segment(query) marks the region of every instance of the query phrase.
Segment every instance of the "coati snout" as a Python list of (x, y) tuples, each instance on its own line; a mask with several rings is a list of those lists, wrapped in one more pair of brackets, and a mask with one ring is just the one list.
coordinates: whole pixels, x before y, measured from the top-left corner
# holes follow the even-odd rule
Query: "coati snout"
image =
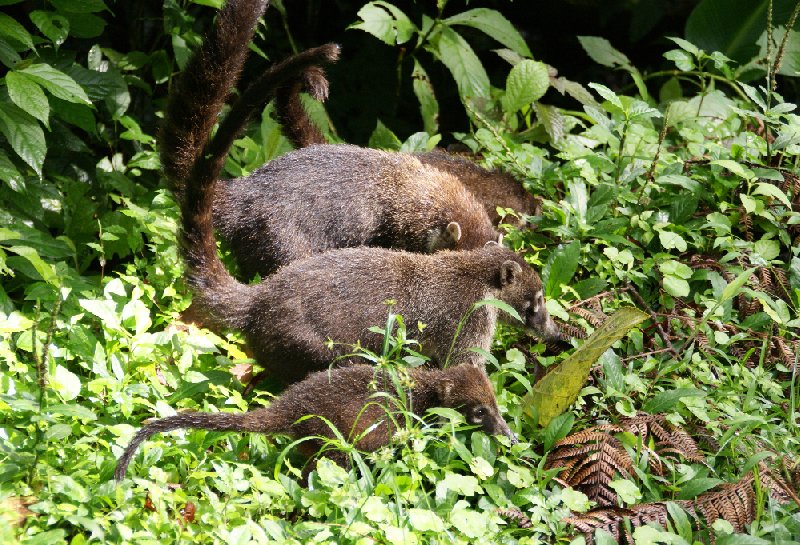
[[(389, 443), (397, 427), (406, 420), (395, 414), (403, 408), (398, 405), (397, 392), (388, 373), (365, 364), (312, 373), (304, 380), (291, 386), (267, 407), (243, 413), (182, 413), (150, 422), (138, 431), (120, 458), (115, 473), (116, 480), (121, 481), (139, 445), (154, 433), (186, 428), (193, 428), (222, 431), (238, 431), (275, 434), (288, 434), (294, 438), (309, 437), (335, 438), (335, 433), (322, 418), (333, 424), (349, 441), (354, 441), (357, 448), (366, 451), (373, 451)], [(409, 403), (407, 409), (421, 417), (431, 408), (439, 406), (453, 408), (462, 412), (469, 423), (479, 425), (487, 434), (507, 436), (514, 443), (516, 438), (499, 412), (493, 387), (483, 369), (472, 365), (462, 365), (445, 369), (417, 368), (409, 370), (412, 386), (405, 396)], [(338, 451), (325, 451), (325, 455), (347, 467), (347, 457)], [(311, 439), (305, 452), (312, 456), (322, 447), (322, 440)], [(321, 418), (302, 418), (310, 414)]]

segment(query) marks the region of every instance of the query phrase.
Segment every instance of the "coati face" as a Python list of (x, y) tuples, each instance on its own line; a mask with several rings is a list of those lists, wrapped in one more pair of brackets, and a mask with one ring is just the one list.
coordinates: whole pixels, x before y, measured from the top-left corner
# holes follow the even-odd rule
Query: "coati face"
[[(562, 334), (548, 313), (545, 302), (542, 283), (537, 273), (518, 256), (509, 251), (509, 259), (503, 261), (498, 272), (498, 281), (500, 288), (498, 298), (512, 306), (524, 321), (525, 328), (535, 335), (547, 341), (562, 340)], [(509, 316), (505, 313), (500, 313), (500, 319), (509, 320)]]
[(468, 423), (480, 426), (484, 432), (490, 435), (505, 435), (510, 439), (512, 444), (518, 443), (516, 436), (510, 429), (500, 413), (497, 404), (494, 389), (483, 368), (469, 364), (462, 364), (444, 370), (442, 378), (437, 386), (437, 391), (441, 405), (459, 410), (465, 417)]

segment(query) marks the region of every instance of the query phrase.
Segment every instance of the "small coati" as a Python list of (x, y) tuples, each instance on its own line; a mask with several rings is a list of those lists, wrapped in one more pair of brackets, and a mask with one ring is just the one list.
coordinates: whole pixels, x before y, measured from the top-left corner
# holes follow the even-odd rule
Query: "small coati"
[[(388, 373), (367, 365), (354, 365), (311, 374), (304, 380), (289, 387), (267, 407), (243, 413), (182, 413), (150, 422), (138, 431), (120, 458), (115, 473), (116, 480), (121, 481), (139, 445), (153, 434), (186, 428), (290, 435), (294, 438), (309, 437), (335, 438), (333, 431), (321, 418), (300, 419), (308, 415), (319, 416), (329, 421), (360, 450), (373, 451), (387, 444), (404, 418), (396, 414), (400, 407), (396, 400), (397, 391)], [(448, 407), (460, 410), (469, 424), (479, 425), (487, 434), (508, 436), (513, 444), (518, 442), (499, 412), (493, 387), (482, 369), (469, 365), (462, 365), (445, 369), (417, 368), (408, 371), (413, 385), (406, 392), (410, 411), (421, 417), (432, 407)], [(322, 440), (314, 439), (302, 444), (301, 452), (311, 458), (322, 448)], [(347, 456), (339, 451), (326, 451), (324, 455), (347, 467)]]
[[(430, 255), (366, 247), (333, 250), (288, 264), (256, 285), (241, 284), (226, 270), (217, 253), (212, 224), (212, 198), (227, 148), (208, 153), (207, 134), (181, 138), (187, 129), (211, 128), (206, 118), (217, 118), (228, 90), (241, 68), (248, 41), (233, 45), (223, 31), (248, 0), (230, 0), (219, 13), (217, 22), (198, 53), (192, 57), (170, 96), (161, 142), (162, 161), (177, 193), (182, 215), (181, 236), (188, 281), (200, 306), (222, 325), (241, 330), (258, 363), (286, 383), (302, 379), (309, 371), (322, 369), (351, 350), (340, 345), (330, 350), (328, 339), (346, 343), (359, 343), (364, 347), (379, 352), (383, 337), (369, 331), (369, 327), (386, 322), (386, 300), (394, 300), (392, 311), (404, 316), (407, 324), (425, 323), (418, 337), (425, 353), (439, 365), (482, 361), (469, 347), (490, 348), (499, 310), (487, 304), (476, 309), (462, 327), (458, 323), (480, 299), (493, 298), (505, 301), (524, 319), (524, 325), (546, 339), (561, 338), (557, 327), (546, 312), (540, 278), (519, 255), (494, 243), (472, 251), (455, 252), (445, 251)], [(193, 158), (193, 164), (175, 164), (185, 157)], [(311, 223), (321, 221), (307, 208)], [(229, 78), (219, 78), (220, 71), (229, 74)], [(201, 151), (190, 146), (205, 146)], [(317, 145), (307, 150), (325, 148)]]

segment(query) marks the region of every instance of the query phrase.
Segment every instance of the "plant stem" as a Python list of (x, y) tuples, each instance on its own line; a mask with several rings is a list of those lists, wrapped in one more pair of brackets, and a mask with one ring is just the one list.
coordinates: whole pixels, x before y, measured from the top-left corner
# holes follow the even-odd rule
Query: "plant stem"
[(651, 73), (643, 76), (645, 80), (654, 77), (674, 76), (691, 75), (700, 77), (704, 77), (727, 84), (744, 100), (749, 101), (749, 99), (745, 93), (737, 86), (735, 82), (729, 80), (725, 77), (703, 71), (691, 71), (669, 70), (664, 70)]

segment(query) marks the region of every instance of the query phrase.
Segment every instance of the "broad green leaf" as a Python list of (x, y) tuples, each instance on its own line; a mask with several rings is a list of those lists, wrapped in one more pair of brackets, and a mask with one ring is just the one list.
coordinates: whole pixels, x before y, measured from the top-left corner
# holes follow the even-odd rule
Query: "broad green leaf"
[(560, 142), (564, 135), (564, 131), (565, 119), (561, 112), (561, 109), (546, 105), (540, 102), (534, 102), (533, 107), (539, 122), (541, 123), (552, 143), (556, 143)]
[(658, 185), (673, 185), (685, 188), (693, 193), (698, 193), (701, 189), (700, 183), (687, 176), (681, 175), (671, 174), (669, 175), (662, 175), (655, 178), (655, 183)]
[(49, 413), (79, 418), (80, 420), (87, 421), (92, 421), (97, 420), (97, 415), (90, 409), (78, 404), (55, 404), (51, 405), (48, 405), (47, 409)]
[(677, 297), (685, 297), (689, 295), (690, 291), (690, 287), (687, 281), (678, 277), (670, 275), (665, 275), (663, 278), (663, 288), (671, 295)]
[(601, 97), (615, 106), (621, 111), (625, 111), (623, 105), (619, 97), (612, 91), (607, 87), (601, 84), (593, 83), (589, 83), (588, 86), (596, 91)]
[(34, 46), (32, 38), (29, 32), (18, 22), (9, 16), (3, 13), (0, 13), (0, 36), (4, 36), (22, 44), (29, 49), (33, 49)]
[(9, 96), (13, 102), (23, 110), (40, 121), (47, 126), (49, 115), (49, 104), (47, 98), (39, 85), (21, 73), (10, 71), (6, 76), (6, 82)]
[(81, 389), (81, 383), (79, 377), (61, 365), (57, 365), (54, 373), (50, 378), (50, 385), (54, 391), (58, 393), (61, 398), (65, 401), (69, 401), (76, 398), (79, 394)]
[(791, 202), (785, 193), (778, 187), (772, 184), (766, 183), (756, 183), (752, 193), (754, 195), (762, 195), (772, 197), (778, 200), (788, 208), (791, 210), (792, 206)]
[(478, 29), (523, 57), (532, 57), (531, 53), (523, 38), (509, 20), (496, 10), (485, 8), (476, 8), (457, 14), (442, 21), (448, 25), (464, 25)]
[(632, 307), (625, 307), (620, 309), (606, 320), (576, 351), (534, 385), (532, 392), (525, 396), (522, 403), (524, 412), (529, 415), (537, 414), (539, 426), (547, 426), (552, 419), (564, 412), (577, 398), (586, 381), (591, 367), (611, 345), (648, 317), (644, 312)]
[(43, 87), (54, 96), (70, 102), (80, 103), (90, 105), (91, 102), (85, 91), (77, 84), (73, 78), (47, 64), (33, 64), (19, 71), (32, 79), (37, 83)]
[(683, 485), (678, 495), (677, 499), (682, 500), (688, 500), (696, 498), (699, 495), (725, 482), (715, 478), (701, 478), (695, 477)]
[(487, 515), (468, 509), (459, 509), (452, 512), (450, 516), (450, 522), (454, 527), (470, 539), (474, 539), (478, 538), (486, 533), (488, 529), (487, 524)]
[(388, 150), (399, 150), (402, 144), (402, 143), (389, 128), (386, 127), (379, 118), (375, 129), (369, 139), (368, 147)]
[(420, 104), (420, 111), (422, 116), (425, 132), (432, 135), (438, 133), (438, 127), (439, 107), (430, 78), (415, 57), (412, 74), (413, 90)]
[(584, 493), (569, 487), (562, 489), (561, 495), (561, 499), (564, 505), (573, 512), (587, 512), (590, 508), (590, 501)]
[(26, 246), (10, 246), (7, 250), (24, 258), (29, 261), (36, 271), (46, 283), (53, 285), (57, 285), (57, 278), (52, 265), (43, 261), (38, 252), (33, 248)]
[(396, 35), (396, 44), (402, 44), (408, 42), (411, 38), (418, 30), (416, 27), (405, 13), (394, 5), (388, 2), (380, 1), (376, 1), (375, 4), (383, 7), (391, 13), (394, 21), (393, 23)]
[(623, 503), (628, 504), (633, 504), (637, 503), (641, 500), (642, 496), (641, 492), (634, 482), (627, 479), (616, 479), (609, 482), (609, 487), (616, 491)]
[(57, 45), (61, 45), (69, 35), (70, 25), (69, 21), (64, 17), (55, 13), (37, 10), (30, 13), (30, 19), (44, 35)]
[(44, 133), (35, 118), (31, 116), (14, 104), (10, 103), (0, 102), (0, 130), (16, 153), (40, 176), (47, 148)]
[(4, 39), (0, 35), (0, 62), (9, 69), (12, 69), (20, 62), (21, 58), (12, 46)]
[(659, 414), (671, 410), (683, 397), (705, 397), (705, 392), (694, 388), (678, 388), (678, 389), (663, 391), (656, 395), (643, 406), (642, 410), (651, 414)]
[(483, 66), (469, 44), (456, 32), (448, 26), (441, 25), (438, 32), (434, 34), (430, 41), (430, 46), (435, 56), (449, 69), (457, 84), (460, 96), (466, 98), (489, 97), (489, 78)]
[(103, 1), (104, 0), (49, 0), (59, 11), (84, 14), (102, 11), (108, 9)]
[(766, 261), (770, 261), (776, 258), (780, 253), (780, 245), (778, 241), (773, 239), (763, 239), (755, 242), (755, 252)]
[(546, 65), (540, 62), (526, 59), (511, 68), (506, 83), (506, 92), (503, 101), (504, 110), (508, 113), (516, 112), (525, 106), (540, 99), (545, 93), (549, 86), (549, 77)]
[(738, 294), (741, 289), (747, 282), (756, 269), (757, 268), (750, 268), (741, 273), (723, 289), (719, 299), (712, 308), (704, 313), (703, 317), (712, 316), (718, 307), (724, 304)]
[(658, 232), (660, 242), (665, 249), (675, 249), (681, 252), (685, 252), (687, 249), (687, 244), (684, 238), (678, 234), (670, 231), (660, 230)]
[(469, 462), (470, 470), (482, 480), (486, 480), (494, 475), (494, 469), (490, 463), (482, 457), (478, 456), (474, 456)]
[(121, 324), (117, 309), (117, 305), (113, 301), (106, 299), (80, 299), (79, 305), (92, 314), (99, 318), (105, 327), (112, 330), (121, 330)]
[(550, 266), (543, 271), (543, 276), (545, 276), (545, 296), (553, 298), (558, 298), (561, 294), (561, 285), (570, 285), (570, 282), (578, 268), (581, 246), (579, 241), (574, 241), (571, 243), (555, 250), (555, 257)]
[(505, 302), (497, 299), (484, 299), (479, 301), (473, 305), (473, 309), (477, 309), (483, 306), (489, 305), (497, 308), (505, 312), (518, 321), (523, 323), (523, 320), (517, 311), (512, 306)]
[(545, 452), (549, 452), (554, 444), (558, 441), (566, 437), (574, 424), (575, 418), (572, 413), (565, 412), (551, 420), (546, 427), (544, 433), (544, 442), (543, 446)]
[(476, 477), (469, 475), (461, 475), (448, 471), (443, 479), (437, 482), (436, 487), (436, 497), (441, 499), (445, 498), (448, 492), (453, 492), (462, 496), (470, 497), (484, 492)]
[(701, 50), (690, 42), (681, 38), (677, 37), (669, 37), (668, 35), (667, 39), (672, 41), (678, 45), (682, 49), (688, 52), (692, 55), (697, 56), (701, 54)]
[(595, 36), (577, 36), (579, 42), (590, 58), (599, 64), (608, 67), (631, 66), (630, 60), (624, 54), (613, 47), (607, 39)]
[(34, 323), (33, 321), (18, 312), (14, 311), (8, 315), (0, 314), (0, 333), (6, 334), (7, 333), (12, 333), (25, 331), (31, 329)]
[(412, 508), (407, 511), (408, 518), (412, 528), (419, 532), (425, 532), (427, 531), (439, 533), (445, 531), (445, 525), (439, 516), (434, 512), (428, 509)]
[(750, 180), (754, 178), (754, 174), (752, 171), (736, 161), (725, 159), (720, 160), (715, 160), (710, 162), (710, 164), (720, 166), (728, 170), (732, 173), (746, 180)]
[(397, 31), (395, 25), (395, 20), (387, 10), (379, 6), (377, 2), (373, 2), (365, 5), (356, 13), (361, 18), (361, 22), (354, 23), (348, 28), (353, 28), (362, 30), (374, 36), (388, 45), (393, 45), (398, 42)]
[(78, 14), (77, 13), (63, 13), (69, 24), (69, 35), (78, 38), (93, 38), (101, 36), (106, 26), (106, 21), (100, 17), (90, 13)]

